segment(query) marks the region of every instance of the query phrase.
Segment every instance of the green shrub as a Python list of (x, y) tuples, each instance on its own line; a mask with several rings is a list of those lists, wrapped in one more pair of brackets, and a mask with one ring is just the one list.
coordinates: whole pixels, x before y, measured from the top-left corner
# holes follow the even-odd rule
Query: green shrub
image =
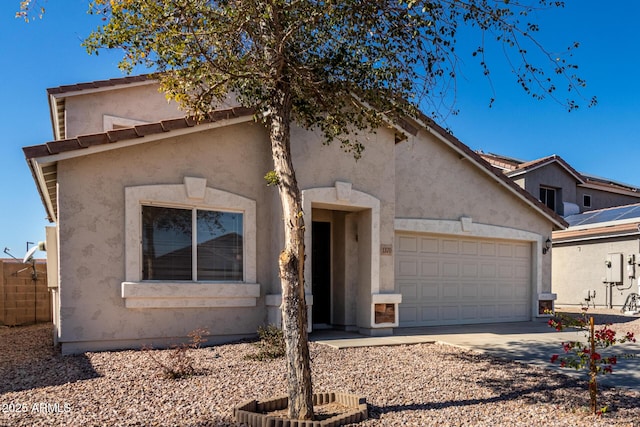
[(265, 327), (259, 327), (257, 332), (260, 340), (255, 345), (258, 349), (257, 353), (249, 354), (247, 358), (260, 361), (276, 359), (284, 356), (286, 349), (283, 331), (275, 325), (269, 325)]

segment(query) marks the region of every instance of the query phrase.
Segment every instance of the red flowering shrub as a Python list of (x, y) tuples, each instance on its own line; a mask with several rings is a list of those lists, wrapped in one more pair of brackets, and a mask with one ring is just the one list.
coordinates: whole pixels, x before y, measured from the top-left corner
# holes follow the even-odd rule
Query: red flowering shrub
[(586, 331), (588, 339), (586, 343), (575, 341), (562, 343), (564, 355), (555, 354), (551, 356), (550, 363), (559, 363), (561, 368), (569, 367), (578, 370), (588, 368), (590, 373), (589, 390), (592, 410), (594, 414), (603, 413), (597, 409), (597, 375), (613, 373), (613, 365), (617, 365), (617, 356), (611, 356), (604, 357), (598, 352), (614, 345), (629, 342), (637, 342), (632, 332), (628, 332), (621, 338), (616, 337), (616, 332), (608, 324), (599, 329), (595, 329), (593, 317), (587, 320), (585, 308), (582, 315), (577, 318), (564, 315), (560, 315), (548, 321), (548, 325), (558, 331), (562, 331), (567, 327), (575, 328)]

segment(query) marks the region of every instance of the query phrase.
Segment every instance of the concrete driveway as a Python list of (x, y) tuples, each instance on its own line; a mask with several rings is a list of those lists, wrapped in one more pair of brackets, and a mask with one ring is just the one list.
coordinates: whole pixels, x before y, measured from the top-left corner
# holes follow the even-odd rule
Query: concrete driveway
[[(550, 355), (563, 353), (562, 343), (570, 341), (586, 341), (585, 333), (577, 331), (558, 332), (551, 328), (544, 322), (524, 322), (409, 328), (396, 328), (393, 336), (383, 337), (373, 337), (338, 331), (320, 331), (311, 333), (310, 340), (337, 348), (389, 345), (401, 345), (434, 342), (441, 342), (493, 356), (551, 369), (555, 369), (563, 373), (588, 379), (586, 371), (576, 371), (572, 369), (561, 369), (557, 364), (550, 364)], [(609, 355), (627, 353), (635, 354), (636, 358), (628, 359), (618, 358), (618, 364), (614, 367), (613, 374), (600, 376), (598, 380), (601, 385), (624, 387), (640, 392), (640, 343), (628, 343), (623, 345), (617, 345), (602, 354)]]

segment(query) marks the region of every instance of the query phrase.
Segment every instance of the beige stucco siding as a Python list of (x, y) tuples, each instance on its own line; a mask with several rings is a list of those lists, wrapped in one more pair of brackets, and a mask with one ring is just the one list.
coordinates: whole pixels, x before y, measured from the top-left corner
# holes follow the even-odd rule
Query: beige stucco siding
[[(638, 241), (635, 235), (627, 237), (600, 239), (554, 244), (552, 252), (554, 266), (552, 278), (555, 292), (559, 295), (556, 304), (561, 305), (575, 305), (588, 304), (592, 306), (603, 307), (611, 305), (617, 308), (621, 308), (625, 302), (628, 295), (633, 292), (639, 292), (637, 278), (640, 274), (636, 265), (634, 280), (629, 279), (626, 261), (629, 255), (634, 255), (637, 261), (640, 257)], [(623, 282), (612, 286), (604, 283), (606, 272), (605, 262), (609, 254), (622, 254), (622, 274)], [(596, 296), (587, 300), (588, 291)]]
[[(301, 189), (335, 186), (336, 181), (352, 183), (352, 189), (370, 195), (380, 201), (380, 220), (379, 243), (393, 245), (395, 209), (396, 203), (395, 192), (394, 133), (389, 129), (379, 129), (374, 133), (363, 135), (357, 138), (364, 144), (365, 149), (360, 159), (356, 160), (353, 155), (344, 151), (338, 142), (324, 146), (322, 137), (316, 133), (311, 133), (295, 127), (292, 131), (292, 152), (299, 185)], [(380, 257), (380, 291), (393, 291), (394, 282), (392, 257)], [(307, 141), (301, 145), (295, 142)], [(371, 293), (370, 287), (366, 293)]]
[(104, 115), (114, 116), (120, 118), (145, 122), (154, 122), (174, 118), (181, 117), (185, 114), (179, 110), (176, 102), (170, 102), (159, 92), (157, 84), (145, 84), (143, 85), (107, 91), (102, 91), (67, 97), (65, 106), (66, 138), (70, 138), (80, 135), (99, 133), (109, 129), (104, 129), (103, 125)]
[(93, 342), (105, 340), (122, 341), (160, 337), (183, 337), (194, 328), (207, 327), (214, 336), (252, 334), (265, 317), (263, 304), (250, 308), (126, 309), (120, 291), (125, 275), (125, 218), (124, 203), (125, 187), (158, 184), (181, 184), (185, 176), (206, 178), (208, 187), (224, 190), (257, 201), (257, 282), (261, 284), (261, 295), (273, 291), (269, 288), (275, 285), (270, 266), (278, 257), (271, 253), (271, 216), (274, 189), (266, 187), (262, 178), (271, 167), (264, 130), (260, 125), (242, 124), (233, 126), (96, 154), (58, 162), (60, 221), (60, 254), (61, 342)]
[[(551, 236), (552, 226), (550, 221), (494, 178), (427, 132), (420, 132), (417, 136), (396, 145), (396, 217), (400, 219), (423, 219), (457, 221), (462, 217), (469, 217), (474, 224), (480, 224), (513, 230), (520, 230), (540, 236), (542, 241)], [(551, 292), (551, 256), (542, 256), (538, 292)], [(541, 256), (537, 251), (533, 255), (534, 261)]]
[(396, 146), (396, 182), (397, 194), (396, 217), (402, 218), (458, 219), (462, 216), (468, 216), (478, 223), (500, 225), (535, 232), (551, 232), (551, 223), (521, 199), (506, 189), (494, 178), (483, 171), (430, 135), (422, 132), (418, 137), (401, 143)]

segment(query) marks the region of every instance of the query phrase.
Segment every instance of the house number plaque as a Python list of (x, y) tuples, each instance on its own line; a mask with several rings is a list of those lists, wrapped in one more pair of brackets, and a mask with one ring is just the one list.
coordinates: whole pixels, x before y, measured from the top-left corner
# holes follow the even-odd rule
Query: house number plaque
[(393, 251), (392, 249), (392, 245), (381, 245), (381, 255), (388, 255), (388, 256), (392, 255)]

